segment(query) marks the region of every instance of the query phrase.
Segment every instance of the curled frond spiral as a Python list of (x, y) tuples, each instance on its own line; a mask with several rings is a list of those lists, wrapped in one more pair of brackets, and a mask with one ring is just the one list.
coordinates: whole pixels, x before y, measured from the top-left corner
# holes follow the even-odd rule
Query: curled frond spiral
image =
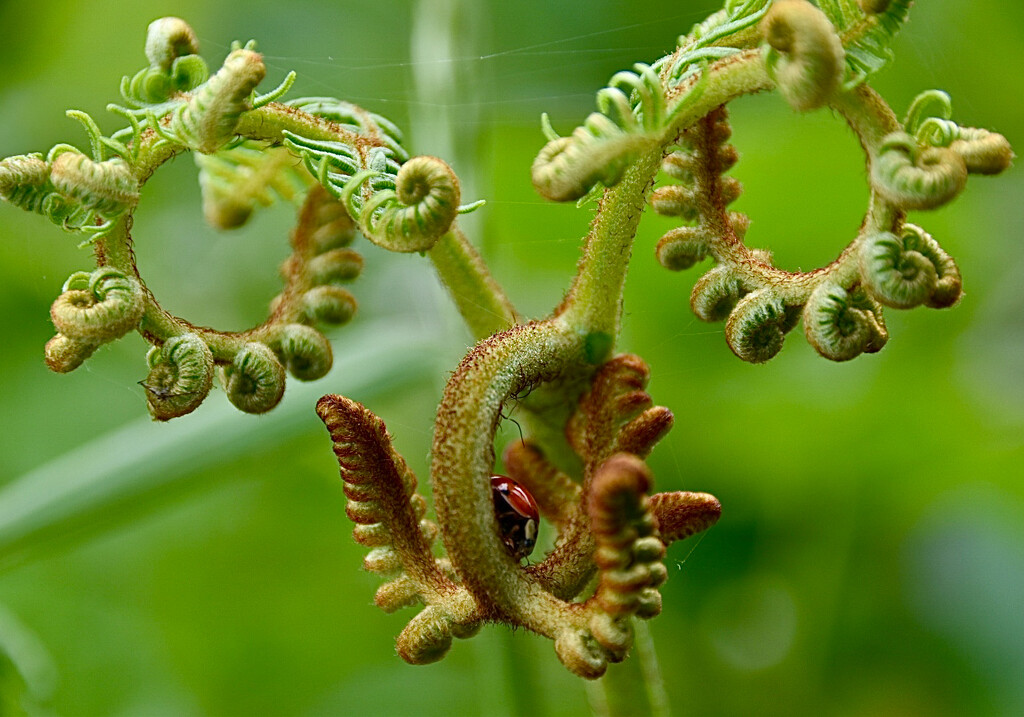
[(360, 203), (360, 209), (351, 216), (358, 219), (365, 196), (376, 191), (395, 188), (400, 167), (410, 157), (402, 144), (401, 133), (388, 121), (353, 104), (330, 98), (319, 97), (294, 100), (286, 105), (330, 122), (337, 130), (331, 139), (315, 138), (287, 130), (283, 132), (284, 144), (291, 152), (301, 158), (306, 169), (334, 198), (340, 198), (347, 184), (360, 172), (372, 172), (361, 192), (354, 195), (353, 200)]
[(799, 310), (787, 307), (780, 298), (769, 289), (763, 287), (743, 297), (729, 315), (725, 329), (725, 334), (728, 345), (739, 358), (752, 363), (762, 363), (774, 357), (782, 348), (785, 336), (794, 326), (799, 317)]
[[(299, 222), (291, 236), (292, 254), (281, 268), (287, 286), (272, 302), (271, 315), (265, 323), (246, 332), (225, 334), (205, 329), (196, 334), (188, 333), (190, 351), (199, 349), (191, 345), (197, 341), (205, 347), (204, 356), (216, 347), (210, 359), (222, 364), (220, 374), (229, 397), (236, 406), (248, 412), (264, 412), (278, 403), (284, 388), (285, 370), (300, 380), (317, 380), (330, 370), (333, 360), (330, 342), (314, 325), (318, 323), (344, 323), (350, 319), (356, 308), (354, 296), (336, 284), (356, 279), (362, 268), (361, 256), (349, 249), (339, 248), (353, 239), (353, 226), (343, 206), (318, 186), (309, 192), (299, 216)], [(174, 337), (150, 353), (157, 376), (151, 375), (143, 384), (148, 390), (151, 413), (160, 421), (188, 413), (199, 405), (209, 391), (173, 383), (179, 380), (172, 370), (182, 349)], [(189, 331), (189, 323), (172, 318), (182, 331)], [(188, 365), (197, 366), (203, 363), (198, 357)], [(175, 353), (157, 361), (173, 349)]]
[(150, 413), (155, 420), (164, 421), (187, 414), (195, 410), (208, 394), (212, 386), (214, 371), (214, 360), (211, 350), (199, 336), (190, 333), (170, 338), (161, 347), (152, 347), (146, 358), (151, 370), (142, 384), (147, 393), (147, 403)]
[(956, 304), (962, 294), (962, 283), (959, 271), (954, 261), (927, 232), (913, 224), (905, 224), (900, 237), (886, 231), (866, 238), (861, 254), (861, 268), (867, 291), (880, 303), (897, 308), (909, 308), (922, 304), (937, 308), (944, 308)]
[(67, 198), (96, 213), (109, 218), (115, 217), (130, 209), (139, 201), (139, 186), (129, 167), (119, 157), (102, 162), (95, 162), (85, 155), (75, 152), (63, 152), (52, 161), (50, 178), (56, 190)]
[(182, 19), (175, 17), (163, 17), (149, 24), (145, 46), (145, 54), (151, 65), (166, 71), (170, 70), (174, 61), (184, 55), (195, 55), (199, 52), (198, 41), (192, 28)]
[(309, 381), (321, 378), (331, 369), (333, 358), (330, 343), (323, 334), (311, 327), (300, 324), (288, 324), (277, 329), (269, 344), (275, 351), (286, 368), (294, 377), (300, 380)]
[[(614, 186), (620, 179), (627, 166), (640, 154), (664, 144), (664, 128), (671, 115), (663, 82), (654, 68), (644, 64), (635, 64), (633, 70), (617, 73), (597, 96), (598, 112), (593, 113), (567, 137), (552, 137), (535, 159), (531, 171), (534, 187), (543, 196), (554, 201), (570, 201), (583, 197), (599, 182), (607, 187)], [(704, 86), (697, 82), (683, 98), (675, 101), (676, 109), (700, 95)]]
[(873, 188), (881, 195), (896, 206), (907, 210), (936, 208), (952, 200), (965, 187), (968, 173), (964, 159), (954, 150), (942, 147), (921, 147), (913, 137), (903, 132), (895, 132), (885, 137), (871, 166), (871, 179)]
[[(897, 2), (861, 9), (820, 2), (825, 15), (803, 0), (786, 0), (774, 4), (761, 23), (773, 52), (787, 52), (799, 44), (789, 13), (821, 31), (823, 47), (833, 43), (831, 25), (840, 30), (848, 60), (845, 83), (828, 82), (829, 90), (808, 106), (824, 102), (845, 117), (867, 155), (872, 196), (861, 230), (840, 255), (825, 267), (807, 272), (788, 272), (775, 268), (770, 253), (745, 246), (748, 218), (726, 209), (739, 194), (739, 183), (723, 175), (737, 162), (735, 150), (725, 143), (730, 133), (723, 108), (718, 108), (679, 133), (677, 149), (666, 156), (661, 169), (678, 183), (655, 188), (650, 200), (654, 210), (689, 223), (666, 232), (657, 246), (657, 257), (665, 267), (675, 270), (688, 268), (709, 256), (717, 263), (694, 284), (690, 304), (697, 317), (711, 322), (726, 319), (726, 340), (736, 356), (755, 363), (768, 360), (781, 349), (784, 337), (802, 314), (806, 337), (822, 356), (839, 361), (879, 350), (887, 340), (881, 305), (903, 308), (919, 305), (952, 306), (960, 296), (960, 275), (953, 260), (921, 229), (904, 223), (906, 210), (937, 208), (955, 197), (965, 186), (968, 173), (1001, 173), (1014, 156), (1005, 137), (988, 131), (960, 127), (953, 121), (950, 97), (939, 90), (919, 94), (901, 124), (884, 101), (862, 81), (885, 53), (871, 44), (893, 35), (905, 16), (906, 3)], [(856, 62), (850, 62), (850, 52), (858, 53)]]
[(205, 83), (197, 89), (188, 102), (175, 113), (170, 129), (189, 147), (206, 154), (215, 152), (233, 139), (242, 113), (250, 107), (249, 100), (256, 87), (264, 78), (266, 71), (260, 54), (248, 49), (238, 49), (231, 52), (225, 60), (223, 66)]
[[(283, 391), (285, 366), (297, 379), (313, 381), (330, 370), (333, 351), (317, 324), (346, 324), (356, 311), (355, 297), (341, 286), (359, 276), (363, 263), (358, 253), (344, 247), (354, 239), (355, 229), (333, 179), (350, 179), (353, 172), (373, 170), (359, 209), (374, 198), (372, 189), (394, 191), (401, 163), (407, 159), (400, 133), (390, 122), (350, 104), (321, 97), (297, 101), (290, 106), (276, 103), (295, 79), (290, 73), (275, 91), (253, 96), (266, 68), (252, 41), (243, 47), (236, 43), (219, 71), (210, 78), (191, 27), (178, 18), (163, 18), (149, 26), (146, 54), (150, 66), (121, 83), (126, 106), (107, 107), (129, 125), (106, 137), (86, 112), (67, 112), (85, 128), (92, 154), (87, 155), (70, 145), (57, 144), (45, 156), (41, 152), (0, 160), (0, 197), (47, 217), (67, 230), (88, 234), (100, 269), (92, 274), (75, 275), (51, 310), (59, 334), (46, 347), (46, 363), (62, 373), (77, 367), (102, 344), (136, 329), (154, 348), (150, 353), (150, 375), (143, 382), (151, 415), (161, 421), (189, 413), (208, 393), (214, 363), (219, 366), (229, 397), (245, 411), (262, 412), (276, 405)], [(162, 309), (137, 270), (132, 230), (141, 187), (161, 165), (187, 149), (196, 151), (207, 219), (221, 229), (243, 225), (257, 205), (269, 204), (276, 196), (288, 200), (306, 197), (292, 236), (292, 254), (281, 268), (286, 283), (264, 323), (238, 333), (199, 327)], [(415, 180), (398, 187), (419, 222), (444, 202), (417, 194), (421, 186)], [(332, 154), (323, 148), (344, 147), (355, 159), (346, 178), (334, 172), (340, 150)], [(378, 203), (367, 214), (396, 226), (403, 222)]]
[(51, 307), (51, 319), (58, 332), (45, 346), (45, 360), (48, 367), (57, 373), (67, 373), (77, 368), (101, 345), (119, 338), (138, 326), (145, 309), (145, 298), (140, 285), (136, 280), (111, 267), (101, 267), (93, 272), (76, 272), (65, 283), (61, 294)]
[(478, 204), (460, 206), (459, 181), (448, 165), (438, 158), (423, 156), (411, 158), (401, 144), (401, 134), (386, 120), (353, 105), (328, 98), (313, 98), (297, 101), (297, 105), (337, 123), (345, 131), (336, 139), (324, 140), (284, 131), (285, 146), (302, 159), (306, 168), (332, 196), (340, 200), (367, 238), (386, 249), (402, 252), (422, 252), (431, 248), (452, 226), (457, 214), (473, 210)]
[(807, 340), (819, 354), (833, 361), (844, 361), (852, 359), (864, 352), (874, 352), (880, 350), (888, 338), (880, 307), (861, 290), (847, 291), (837, 284), (827, 282), (819, 285), (811, 295), (803, 311), (803, 324)]
[(348, 207), (351, 215), (357, 217), (362, 231), (372, 242), (391, 251), (406, 252), (421, 252), (430, 249), (444, 233), (449, 230), (459, 211), (460, 189), (457, 177), (446, 163), (436, 157), (420, 156), (406, 161), (397, 173), (395, 190), (385, 189), (377, 191), (367, 201), (356, 200), (363, 185), (373, 174), (372, 170), (357, 174), (347, 184), (340, 198)]
[(766, 55), (769, 73), (774, 76), (780, 92), (793, 108), (799, 111), (807, 111), (824, 105), (840, 86), (845, 66), (844, 49), (839, 37), (828, 18), (822, 11), (805, 0), (777, 0), (762, 22), (766, 41), (771, 49)]
[(145, 301), (142, 289), (136, 279), (110, 267), (101, 267), (90, 274), (79, 272), (75, 274), (66, 282), (62, 293), (51, 307), (51, 318), (59, 333), (69, 338), (82, 342), (100, 344), (115, 340), (137, 327), (145, 309)]
[[(387, 612), (422, 602), (426, 607), (410, 621), (397, 640), (398, 653), (408, 662), (421, 664), (438, 660), (450, 649), (453, 639), (472, 636), (483, 622), (495, 620), (525, 626), (553, 639), (557, 656), (574, 674), (593, 679), (603, 673), (608, 663), (623, 660), (631, 640), (630, 616), (652, 617), (660, 611), (658, 588), (668, 576), (661, 562), (666, 547), (657, 534), (659, 514), (665, 519), (670, 542), (712, 526), (721, 512), (717, 500), (705, 494), (673, 493), (648, 500), (651, 476), (642, 459), (671, 426), (671, 412), (652, 403), (644, 388), (650, 371), (638, 357), (625, 355), (612, 359), (599, 368), (566, 431), (583, 465), (583, 474), (572, 477), (554, 467), (532, 441), (518, 442), (506, 452), (506, 469), (536, 493), (542, 515), (556, 523), (559, 533), (554, 550), (538, 564), (524, 567), (512, 559), (501, 538), (489, 484), (479, 511), (460, 511), (450, 521), (451, 501), (472, 499), (448, 472), (435, 473), (435, 498), (439, 503), (437, 528), (423, 520), (423, 503), (414, 493), (415, 479), (392, 446), (382, 421), (359, 404), (339, 396), (323, 396), (316, 409), (330, 432), (349, 501), (346, 512), (357, 525), (353, 537), (371, 549), (364, 566), (390, 578), (377, 592), (376, 603)], [(544, 329), (540, 324), (516, 327), (483, 342), (460, 367), (438, 412), (440, 426), (450, 425), (460, 396), (451, 390), (466, 374), (483, 368), (496, 345)], [(428, 546), (439, 528), (449, 559), (435, 559)], [(486, 435), (493, 439), (501, 404), (516, 394), (513, 384), (508, 395), (494, 404), (495, 417)], [(589, 598), (585, 592), (596, 576), (598, 588)], [(487, 558), (466, 559), (464, 549)], [(449, 445), (442, 435), (434, 445)]]
[(248, 413), (263, 413), (275, 407), (281, 400), (285, 387), (285, 369), (272, 350), (263, 343), (251, 342), (241, 347), (230, 364), (220, 368), (221, 383), (229, 399), (237, 408)]

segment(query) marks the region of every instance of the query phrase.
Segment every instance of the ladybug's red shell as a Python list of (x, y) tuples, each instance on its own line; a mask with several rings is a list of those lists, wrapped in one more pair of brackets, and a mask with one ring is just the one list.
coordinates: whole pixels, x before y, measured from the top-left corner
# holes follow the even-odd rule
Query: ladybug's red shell
[(502, 541), (510, 553), (516, 560), (520, 560), (530, 554), (535, 546), (539, 521), (539, 510), (534, 498), (524, 487), (506, 476), (496, 475), (491, 477), (492, 499)]

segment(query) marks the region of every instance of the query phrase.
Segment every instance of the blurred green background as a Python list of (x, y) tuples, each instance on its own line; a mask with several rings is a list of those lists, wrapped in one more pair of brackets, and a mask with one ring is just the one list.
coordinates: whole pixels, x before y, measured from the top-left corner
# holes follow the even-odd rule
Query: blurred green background
[[(409, 667), (394, 654), (393, 640), (413, 611), (387, 616), (371, 605), (378, 578), (358, 570), (365, 550), (352, 543), (337, 468), (312, 404), (322, 392), (345, 392), (382, 416), (424, 485), (434, 410), (449, 372), (471, 343), (423, 259), (386, 254), (363, 242), (367, 270), (352, 289), (362, 303), (356, 321), (335, 333), (336, 368), (314, 385), (290, 383), (282, 405), (262, 418), (236, 413), (216, 391), (194, 415), (160, 426), (149, 423), (143, 401), (144, 343), (135, 335), (104, 348), (72, 375), (52, 375), (42, 362), (49, 306), (69, 273), (92, 266), (88, 251), (41, 218), (5, 206), (0, 212), (0, 402), (0, 693), (43, 715), (576, 715), (589, 710), (585, 687), (559, 665), (548, 640), (491, 626), (428, 667)], [(1014, 715), (1024, 711), (1024, 183), (1019, 168), (998, 179), (975, 178), (951, 207), (916, 217), (960, 263), (967, 296), (954, 310), (888, 311), (891, 342), (882, 353), (839, 365), (819, 358), (796, 331), (781, 356), (761, 367), (734, 359), (718, 326), (697, 322), (686, 303), (698, 270), (673, 275), (653, 260), (653, 244), (672, 223), (652, 215), (642, 225), (627, 289), (627, 326), (620, 348), (643, 355), (652, 368), (651, 394), (674, 411), (678, 425), (650, 459), (660, 488), (712, 491), (724, 503), (723, 519), (704, 537), (671, 548), (664, 614), (651, 624), (673, 715)], [(468, 222), (471, 234), (522, 311), (539, 317), (552, 309), (568, 284), (590, 213), (540, 201), (530, 188), (528, 166), (543, 142), (537, 117), (545, 110), (564, 134), (592, 110), (594, 93), (617, 70), (661, 55), (716, 2), (675, 3), (663, 16), (619, 2), (323, 2), (101, 2), (1, 3), (0, 157), (86, 139), (64, 109), (86, 109), (109, 131), (119, 125), (104, 110), (123, 76), (143, 67), (145, 26), (159, 15), (178, 14), (193, 24), (210, 65), (217, 67), (232, 39), (256, 38), (268, 64), (268, 88), (294, 68), (300, 76), (292, 95), (332, 95), (355, 101), (407, 128), (412, 150), (447, 157), (464, 180), (466, 198), (490, 202)], [(854, 137), (828, 111), (798, 117), (775, 95), (735, 102), (732, 115), (745, 193), (736, 206), (754, 219), (747, 241), (773, 250), (785, 269), (825, 264), (854, 236), (866, 202), (863, 161)], [(220, 234), (203, 227), (194, 165), (183, 155), (147, 184), (134, 230), (140, 269), (166, 308), (195, 322), (239, 330), (259, 321), (277, 288), (292, 209), (267, 210), (239, 234)], [(873, 81), (899, 113), (924, 88), (946, 89), (960, 123), (996, 129), (1024, 148), (1024, 6), (1013, 0), (919, 2), (897, 45), (897, 61)]]

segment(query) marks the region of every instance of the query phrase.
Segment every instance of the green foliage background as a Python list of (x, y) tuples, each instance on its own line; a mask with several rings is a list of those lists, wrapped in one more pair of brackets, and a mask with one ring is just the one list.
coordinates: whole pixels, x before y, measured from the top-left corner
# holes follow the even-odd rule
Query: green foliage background
[[(363, 551), (351, 541), (336, 465), (312, 405), (321, 392), (344, 392), (381, 414), (424, 484), (433, 414), (444, 380), (470, 343), (422, 258), (385, 254), (362, 242), (368, 268), (353, 289), (362, 304), (355, 323), (336, 332), (336, 369), (315, 385), (290, 384), (282, 406), (263, 418), (241, 415), (216, 394), (193, 416), (156, 427), (144, 415), (144, 342), (133, 336), (107, 347), (72, 375), (51, 375), (42, 362), (50, 304), (67, 275), (92, 263), (73, 238), (35, 217), (7, 207), (0, 211), (0, 416), (0, 714), (20, 699), (41, 715), (579, 714), (588, 708), (584, 687), (559, 665), (547, 641), (490, 627), (432, 667), (408, 667), (394, 655), (393, 639), (412, 612), (387, 616), (370, 604), (378, 579), (358, 570)], [(627, 291), (627, 328), (620, 348), (642, 354), (652, 367), (651, 394), (676, 413), (677, 426), (651, 459), (660, 489), (708, 490), (722, 499), (724, 518), (705, 538), (672, 549), (664, 615), (651, 624), (674, 714), (995, 715), (1024, 713), (1024, 247), (1024, 181), (1017, 167), (998, 180), (975, 178), (954, 205), (917, 218), (961, 264), (967, 296), (955, 310), (888, 311), (892, 340), (882, 353), (837, 366), (817, 357), (796, 331), (781, 356), (765, 366), (744, 365), (727, 350), (720, 325), (700, 324), (686, 305), (697, 271), (672, 275), (653, 260), (654, 242), (671, 224), (655, 216), (644, 220)], [(1, 3), (0, 156), (44, 149), (59, 141), (86, 142), (64, 109), (85, 109), (113, 129), (103, 110), (122, 76), (142, 67), (145, 27), (159, 15), (179, 14), (195, 27), (205, 56), (216, 68), (232, 39), (257, 38), (269, 66), (268, 88), (292, 68), (300, 72), (294, 95), (328, 94), (353, 100), (409, 128), (412, 149), (449, 158), (468, 186), (466, 199), (488, 198), (470, 231), (521, 309), (538, 316), (554, 307), (568, 283), (589, 213), (540, 201), (529, 186), (528, 166), (543, 141), (537, 122), (542, 110), (566, 133), (593, 108), (593, 95), (617, 69), (662, 55), (714, 2), (675, 3), (663, 15), (610, 1), (462, 3), (453, 61), (410, 63), (411, 2), (99, 2)], [(774, 249), (784, 267), (825, 264), (853, 236), (866, 201), (863, 161), (853, 136), (827, 111), (798, 117), (775, 95), (736, 102), (732, 116), (745, 192), (737, 207), (754, 218), (748, 241)], [(140, 268), (164, 306), (197, 322), (233, 329), (253, 324), (276, 289), (291, 210), (268, 211), (236, 236), (203, 227), (193, 164), (183, 156), (147, 184), (135, 231)], [(897, 61), (874, 82), (899, 112), (918, 91), (937, 86), (951, 93), (960, 123), (993, 128), (1024, 148), (1024, 5), (1009, 0), (919, 2), (897, 45)], [(450, 71), (458, 81), (452, 94), (423, 96), (416, 89)]]

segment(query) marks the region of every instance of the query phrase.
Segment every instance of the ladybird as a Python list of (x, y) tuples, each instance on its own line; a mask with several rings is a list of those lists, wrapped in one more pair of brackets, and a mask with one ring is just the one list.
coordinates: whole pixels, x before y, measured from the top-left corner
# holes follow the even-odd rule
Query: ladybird
[(533, 496), (520, 484), (505, 476), (495, 474), (491, 479), (494, 508), (502, 541), (509, 552), (517, 561), (529, 555), (535, 546), (539, 521), (539, 510)]

